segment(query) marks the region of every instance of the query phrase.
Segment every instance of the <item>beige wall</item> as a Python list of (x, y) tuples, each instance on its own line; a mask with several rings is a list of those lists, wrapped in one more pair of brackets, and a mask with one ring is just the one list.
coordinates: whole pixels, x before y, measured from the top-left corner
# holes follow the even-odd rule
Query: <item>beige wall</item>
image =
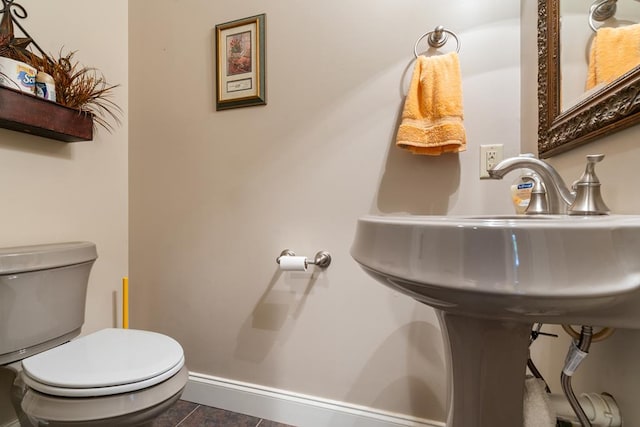
[[(130, 2), (130, 253), (133, 326), (166, 332), (179, 340), (186, 349), (188, 366), (192, 371), (440, 420), (444, 417), (445, 366), (439, 326), (432, 310), (376, 283), (361, 271), (349, 255), (357, 217), (368, 212), (423, 214), (511, 212), (506, 182), (479, 181), (479, 144), (505, 143), (505, 155), (517, 155), (520, 145), (520, 56), (519, 3), (505, 0), (492, 2), (415, 0), (242, 1), (236, 2), (140, 0)], [(462, 42), (461, 58), (469, 149), (465, 153), (434, 158), (415, 157), (391, 146), (413, 62), (413, 46), (418, 36), (441, 24), (458, 32)], [(259, 13), (267, 13), (267, 106), (216, 112), (214, 106), (213, 26)], [(274, 261), (284, 247), (310, 257), (320, 248), (330, 251), (335, 259), (327, 272), (279, 274)]]
[[(128, 143), (127, 96), (128, 67), (127, 60), (127, 2), (122, 0), (93, 2), (90, 8), (85, 1), (77, 0), (50, 1), (36, 0), (24, 4), (30, 15), (22, 24), (45, 51), (56, 53), (63, 47), (67, 50), (77, 50), (76, 59), (83, 64), (101, 70), (110, 82), (122, 84), (114, 99), (125, 111), (123, 124), (111, 135), (100, 128), (92, 141), (68, 144), (6, 130), (0, 128), (0, 180), (2, 184), (2, 208), (0, 212), (0, 244), (6, 246), (77, 240), (88, 240), (96, 243), (100, 257), (93, 268), (88, 293), (85, 332), (113, 325), (115, 321), (113, 292), (119, 289), (120, 277), (127, 274), (128, 254), (127, 148)], [(96, 10), (100, 10), (100, 19), (96, 19)]]
[[(640, 188), (636, 185), (638, 165), (640, 161), (640, 146), (637, 141), (640, 130), (637, 126), (553, 157), (549, 161), (556, 167), (567, 182), (572, 182), (583, 173), (586, 154), (605, 153), (606, 159), (597, 166), (597, 173), (602, 183), (603, 197), (613, 213), (636, 214), (640, 211)], [(637, 367), (638, 354), (640, 354), (640, 332), (628, 330), (618, 330), (614, 336), (605, 341), (593, 344), (589, 356), (574, 376), (573, 383), (578, 394), (584, 392), (610, 392), (620, 405), (625, 425), (640, 425), (640, 408), (637, 403), (637, 397), (640, 393), (640, 371)], [(522, 63), (523, 81), (523, 146), (535, 147), (537, 124), (536, 80), (534, 73), (529, 72), (536, 69), (537, 51), (534, 26), (536, 15), (536, 1), (528, 0), (523, 3), (523, 59)], [(534, 345), (533, 353), (554, 392), (560, 392), (559, 377), (570, 340), (560, 328), (556, 328), (561, 339), (542, 339)], [(562, 79), (582, 78), (583, 73), (565, 74)], [(570, 70), (576, 69), (574, 63)]]

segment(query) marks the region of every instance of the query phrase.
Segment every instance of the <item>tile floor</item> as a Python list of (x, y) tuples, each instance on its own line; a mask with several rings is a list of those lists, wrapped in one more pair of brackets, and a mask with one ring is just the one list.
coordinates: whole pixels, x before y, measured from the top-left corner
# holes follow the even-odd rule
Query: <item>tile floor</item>
[(182, 400), (178, 400), (176, 404), (160, 417), (154, 421), (153, 426), (156, 427), (261, 427), (294, 427), (287, 425), (246, 415), (206, 406)]

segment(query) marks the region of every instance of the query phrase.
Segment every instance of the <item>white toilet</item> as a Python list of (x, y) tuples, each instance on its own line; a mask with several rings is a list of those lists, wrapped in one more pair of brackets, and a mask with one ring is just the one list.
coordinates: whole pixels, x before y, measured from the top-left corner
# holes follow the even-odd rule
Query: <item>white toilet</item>
[(0, 413), (12, 407), (19, 422), (9, 423), (0, 416), (0, 425), (45, 426), (129, 426), (147, 424), (165, 411), (180, 397), (188, 378), (182, 346), (170, 337), (152, 332), (128, 329), (106, 329), (69, 341), (79, 335), (84, 319), (86, 289), (91, 268), (97, 257), (95, 245), (87, 241), (0, 249)]

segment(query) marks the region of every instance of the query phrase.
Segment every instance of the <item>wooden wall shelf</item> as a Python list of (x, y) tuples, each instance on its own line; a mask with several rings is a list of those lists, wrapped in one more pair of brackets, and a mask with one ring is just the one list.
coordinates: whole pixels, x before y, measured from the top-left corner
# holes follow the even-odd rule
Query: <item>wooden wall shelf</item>
[(6, 87), (0, 87), (0, 127), (16, 131), (40, 136), (65, 142), (89, 141), (93, 139), (93, 118), (91, 114), (78, 111), (47, 100)]

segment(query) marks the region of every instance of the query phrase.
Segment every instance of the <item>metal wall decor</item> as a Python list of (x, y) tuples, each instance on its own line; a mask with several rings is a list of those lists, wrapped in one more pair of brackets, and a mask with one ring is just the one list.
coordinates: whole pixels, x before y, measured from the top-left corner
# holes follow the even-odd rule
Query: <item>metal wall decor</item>
[[(27, 47), (32, 44), (42, 56), (44, 52), (28, 33), (20, 23), (19, 20), (28, 18), (28, 14), (25, 8), (13, 0), (2, 0), (2, 8), (0, 12), (3, 16), (0, 22), (0, 56), (11, 56), (11, 51), (17, 51), (23, 53), (27, 53)], [(24, 36), (16, 38), (14, 32), (14, 25), (18, 27)]]

